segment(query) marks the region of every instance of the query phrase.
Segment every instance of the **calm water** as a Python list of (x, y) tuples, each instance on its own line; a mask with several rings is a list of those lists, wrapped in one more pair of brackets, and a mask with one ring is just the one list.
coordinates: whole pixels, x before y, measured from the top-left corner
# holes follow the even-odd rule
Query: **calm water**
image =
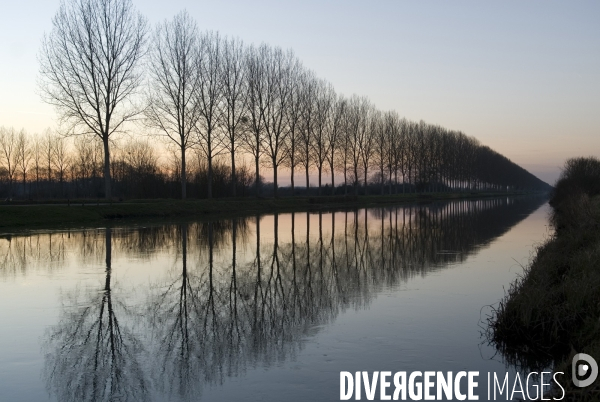
[(423, 206), (378, 208), (336, 212), (282, 214), (208, 223), (195, 222), (48, 232), (0, 237), (0, 401), (180, 401), (339, 401), (340, 371), (480, 371), (480, 395), (486, 390), (485, 372), (513, 372), (484, 340), (481, 325), (490, 304), (496, 303), (529, 258), (533, 246), (547, 237), (547, 208), (540, 199), (505, 199), (435, 203)]

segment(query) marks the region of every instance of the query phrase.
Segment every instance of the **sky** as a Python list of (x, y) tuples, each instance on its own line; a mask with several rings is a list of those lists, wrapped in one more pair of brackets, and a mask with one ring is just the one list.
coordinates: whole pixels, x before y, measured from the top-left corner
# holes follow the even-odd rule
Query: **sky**
[[(600, 156), (600, 1), (396, 1), (312, 1), (275, 1), (133, 0), (135, 7), (146, 16), (152, 26), (186, 9), (202, 30), (212, 30), (256, 44), (263, 42), (294, 51), (303, 64), (331, 83), (339, 93), (365, 95), (381, 110), (396, 110), (402, 116), (415, 121), (424, 120), (474, 137), (551, 184), (556, 180), (566, 159), (575, 156)], [(40, 133), (47, 127), (56, 127), (56, 115), (52, 107), (42, 102), (37, 87), (39, 65), (37, 58), (43, 36), (52, 30), (52, 18), (59, 8), (60, 0), (4, 1), (0, 18), (0, 126), (22, 128), (31, 133)]]

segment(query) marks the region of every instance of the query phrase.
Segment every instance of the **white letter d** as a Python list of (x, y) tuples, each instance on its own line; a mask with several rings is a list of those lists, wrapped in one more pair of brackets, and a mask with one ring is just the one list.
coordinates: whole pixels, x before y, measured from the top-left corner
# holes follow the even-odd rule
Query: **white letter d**
[(340, 400), (348, 400), (352, 397), (354, 386), (353, 376), (350, 372), (342, 371), (340, 374)]

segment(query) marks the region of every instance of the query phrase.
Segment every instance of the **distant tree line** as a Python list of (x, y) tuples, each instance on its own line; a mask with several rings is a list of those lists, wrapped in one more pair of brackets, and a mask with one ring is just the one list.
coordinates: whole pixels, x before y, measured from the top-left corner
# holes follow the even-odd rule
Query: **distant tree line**
[[(31, 135), (23, 130), (19, 131), (9, 128), (0, 127), (0, 152), (2, 156), (0, 166), (0, 199), (39, 199), (104, 198), (103, 164), (103, 154), (102, 143), (96, 139), (79, 136), (72, 138), (65, 137), (49, 130), (40, 135)], [(179, 160), (171, 155), (159, 156), (157, 150), (147, 138), (134, 138), (115, 143), (112, 152), (111, 175), (114, 193), (120, 197), (129, 198), (161, 198), (176, 197), (180, 189), (180, 179)], [(206, 187), (207, 175), (205, 162), (198, 153), (193, 153), (188, 168), (188, 185), (191, 197), (206, 198)], [(229, 167), (223, 161), (215, 163), (213, 179), (217, 196), (229, 196), (231, 189), (229, 185)], [(243, 163), (238, 169), (238, 195), (249, 195), (253, 178), (251, 169)]]
[[(281, 173), (289, 174), (289, 194), (305, 193), (314, 184), (314, 194), (352, 194), (447, 191), (489, 189), (546, 189), (548, 185), (498, 153), (462, 133), (426, 123), (408, 121), (393, 111), (379, 111), (364, 95), (347, 97), (336, 92), (332, 85), (302, 65), (292, 51), (263, 44), (256, 46), (212, 32), (201, 32), (192, 17), (184, 11), (149, 31), (145, 18), (134, 9), (130, 0), (74, 0), (62, 4), (53, 21), (53, 31), (44, 39), (40, 56), (40, 87), (45, 101), (57, 107), (63, 135), (76, 137), (70, 149), (56, 136), (53, 147), (65, 151), (64, 158), (44, 148), (57, 161), (43, 166), (48, 175), (40, 177), (30, 163), (42, 138), (28, 141), (25, 133), (2, 128), (2, 156), (0, 160), (0, 179), (9, 197), (19, 187), (22, 195), (32, 197), (43, 187), (60, 196), (192, 197), (235, 196), (246, 194), (266, 195), (261, 169), (267, 169), (272, 177), (269, 194), (280, 196), (279, 183)], [(148, 140), (134, 139), (113, 154), (114, 134), (125, 131), (135, 119), (141, 132), (165, 138), (172, 151), (169, 163), (158, 164), (155, 149)], [(5, 151), (22, 140), (21, 151)], [(17, 170), (22, 184), (15, 187)], [(298, 173), (305, 178), (297, 185)], [(309, 181), (316, 174), (316, 184)]]

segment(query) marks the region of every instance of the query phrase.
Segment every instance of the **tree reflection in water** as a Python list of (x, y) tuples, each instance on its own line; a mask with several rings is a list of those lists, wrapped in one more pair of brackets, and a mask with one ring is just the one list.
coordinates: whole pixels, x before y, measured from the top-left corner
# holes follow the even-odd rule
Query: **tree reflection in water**
[[(305, 339), (346, 309), (365, 307), (384, 286), (394, 286), (411, 278), (462, 261), (501, 235), (541, 205), (544, 200), (526, 198), (434, 203), (425, 206), (395, 207), (334, 212), (298, 213), (213, 222), (168, 225), (145, 230), (144, 234), (133, 229), (118, 230), (120, 252), (151, 256), (158, 246), (173, 255), (173, 265), (147, 291), (148, 297), (137, 315), (111, 299), (111, 229), (106, 230), (106, 283), (102, 293), (84, 295), (89, 301), (79, 302), (80, 293), (75, 292), (70, 306), (85, 305), (80, 309), (65, 305), (60, 321), (49, 333), (46, 345), (48, 351), (46, 359), (48, 385), (60, 400), (102, 400), (117, 397), (126, 400), (144, 400), (150, 385), (169, 399), (199, 399), (204, 385), (221, 383), (228, 377), (242, 375), (248, 368), (273, 364), (293, 358), (303, 346)], [(138, 361), (143, 350), (150, 357), (143, 369)], [(140, 326), (138, 332), (132, 331), (135, 320)], [(119, 323), (115, 310), (119, 306), (119, 318), (126, 324)]]
[[(114, 301), (111, 288), (112, 258), (112, 230), (108, 227), (105, 231), (105, 282), (102, 290), (95, 292), (71, 292), (69, 305), (76, 308), (65, 308), (61, 315), (60, 322), (49, 331), (45, 347), (47, 351), (45, 373), (48, 387), (60, 401), (101, 401), (110, 400), (133, 401), (144, 400), (147, 395), (147, 379), (138, 359), (142, 350), (142, 346), (135, 333), (127, 327), (131, 314), (124, 304)], [(121, 315), (125, 316), (126, 325), (122, 327), (119, 319)]]

